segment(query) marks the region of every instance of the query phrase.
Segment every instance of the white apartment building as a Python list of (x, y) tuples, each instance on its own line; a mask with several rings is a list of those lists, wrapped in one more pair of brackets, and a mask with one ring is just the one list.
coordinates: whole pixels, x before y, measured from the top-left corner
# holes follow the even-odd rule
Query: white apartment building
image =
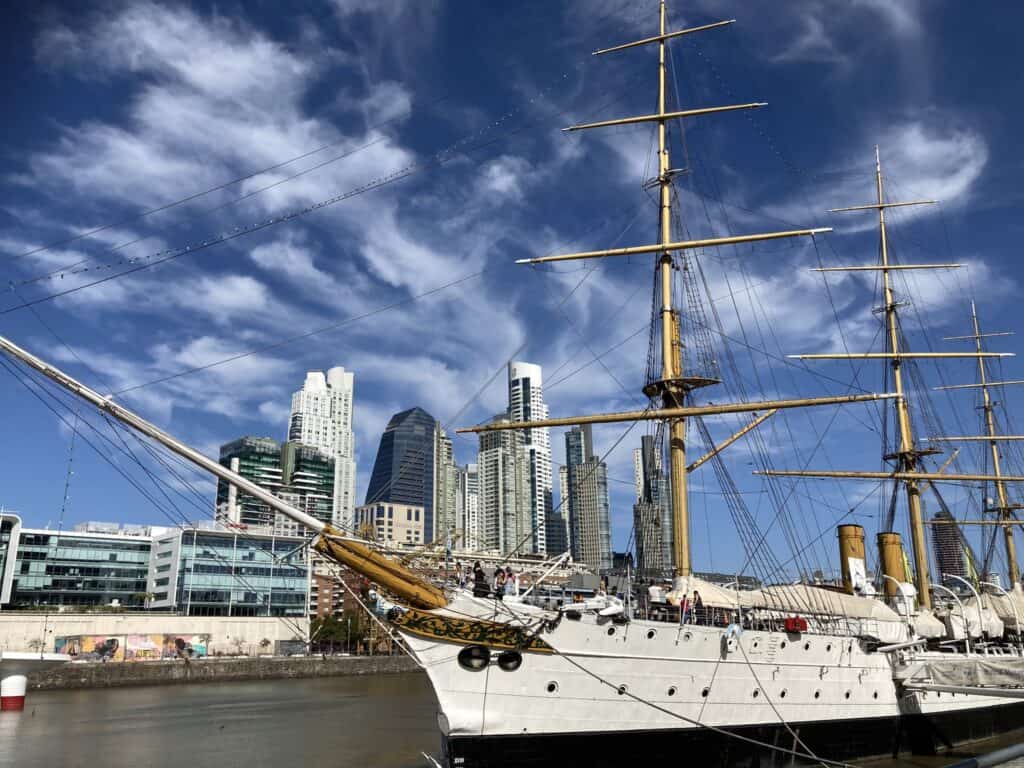
[[(520, 431), (503, 430), (481, 433), (478, 463), (478, 542), (480, 550), (492, 550), (504, 553), (529, 553), (535, 551), (535, 530), (530, 491), (530, 457)], [(498, 414), (493, 421), (509, 421), (504, 414)]]
[(326, 373), (318, 371), (308, 372), (302, 389), (293, 394), (288, 439), (319, 448), (335, 459), (334, 496), (332, 514), (332, 524), (351, 531), (353, 524), (353, 512), (355, 505), (356, 469), (353, 422), (354, 400), (354, 374), (339, 366), (329, 369)]
[[(543, 554), (547, 553), (546, 536), (546, 524), (548, 516), (553, 509), (552, 492), (552, 469), (549, 428), (536, 428), (522, 431), (522, 443), (527, 455), (529, 478), (527, 489), (531, 520), (530, 524), (534, 532), (530, 552)], [(548, 409), (543, 396), (543, 376), (541, 366), (521, 361), (513, 361), (508, 365), (509, 406), (508, 417), (510, 421), (527, 421), (548, 418)]]
[(472, 463), (458, 469), (457, 512), (457, 526), (461, 531), (462, 537), (457, 548), (464, 550), (475, 551), (481, 548), (479, 509), (479, 476), (477, 464)]

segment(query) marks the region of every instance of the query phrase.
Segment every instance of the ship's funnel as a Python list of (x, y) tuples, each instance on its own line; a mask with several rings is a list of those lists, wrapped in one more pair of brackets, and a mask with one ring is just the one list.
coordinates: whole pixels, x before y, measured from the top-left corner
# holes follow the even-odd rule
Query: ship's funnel
[(861, 593), (866, 585), (865, 536), (862, 526), (854, 524), (840, 525), (837, 529), (843, 586), (846, 593), (851, 595)]
[(898, 594), (896, 582), (903, 583), (907, 581), (907, 576), (903, 549), (900, 534), (895, 532), (885, 532), (877, 534), (877, 542), (881, 572), (895, 581), (884, 579), (884, 585), (885, 595), (889, 598), (896, 598)]

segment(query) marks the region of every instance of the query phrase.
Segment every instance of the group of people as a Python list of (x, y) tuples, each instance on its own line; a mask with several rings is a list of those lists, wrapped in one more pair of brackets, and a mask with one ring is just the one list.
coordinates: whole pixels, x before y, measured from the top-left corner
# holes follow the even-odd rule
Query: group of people
[(510, 566), (496, 568), (491, 579), (489, 579), (480, 562), (476, 560), (472, 569), (472, 588), (474, 597), (486, 597), (493, 594), (495, 599), (500, 600), (507, 595), (517, 595), (519, 591), (519, 581), (518, 576)]
[[(678, 604), (680, 609), (680, 623), (704, 624), (708, 623), (708, 612), (698, 591), (694, 590), (692, 598), (688, 595), (684, 595)], [(668, 603), (668, 597), (664, 589), (660, 587), (653, 580), (649, 583), (648, 592), (648, 602), (653, 606), (661, 605), (665, 607)]]

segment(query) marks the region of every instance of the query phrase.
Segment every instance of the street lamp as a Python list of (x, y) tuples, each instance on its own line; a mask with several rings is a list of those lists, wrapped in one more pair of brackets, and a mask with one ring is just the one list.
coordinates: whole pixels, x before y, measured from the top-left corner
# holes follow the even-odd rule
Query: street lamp
[(1015, 621), (1015, 627), (1018, 639), (1018, 646), (1024, 652), (1024, 646), (1021, 645), (1021, 634), (1022, 630), (1020, 617), (1012, 597), (1012, 596), (997, 584), (992, 582), (979, 581), (979, 585), (991, 587), (1007, 598), (1014, 615)]
[(984, 637), (985, 631), (982, 607), (980, 595), (971, 583), (965, 579), (959, 576), (951, 574), (943, 574), (943, 578), (951, 578), (967, 586), (970, 591), (974, 594), (978, 602), (978, 611), (980, 631), (983, 639)]
[(932, 583), (931, 586), (932, 589), (940, 589), (952, 596), (960, 608), (961, 612), (961, 616), (964, 624), (965, 638), (965, 644), (966, 652), (970, 654), (970, 638), (969, 625), (962, 602), (957, 594), (943, 585)]
[(903, 584), (895, 578), (886, 574), (881, 574), (884, 579), (891, 581), (896, 584), (897, 591), (902, 599), (908, 627), (911, 633), (911, 637), (913, 637), (914, 631), (910, 616), (910, 609), (908, 597), (903, 590)]

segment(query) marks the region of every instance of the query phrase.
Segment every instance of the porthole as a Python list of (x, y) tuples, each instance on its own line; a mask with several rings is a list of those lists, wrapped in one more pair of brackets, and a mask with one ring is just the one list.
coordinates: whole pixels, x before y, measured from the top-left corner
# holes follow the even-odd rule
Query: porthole
[(874, 692), (873, 693), (873, 697), (876, 701), (878, 699), (879, 695), (877, 691), (876, 691)]
[(753, 693), (752, 694), (753, 698), (758, 698), (760, 694), (760, 693), (759, 689), (754, 689)]
[(618, 686), (617, 691), (618, 695), (623, 695), (628, 691), (628, 687), (624, 684)]
[(707, 698), (710, 692), (710, 687), (704, 687), (701, 693), (702, 698)]
[(787, 643), (786, 641), (782, 641), (780, 644), (780, 649), (784, 649), (787, 647)]
[(615, 634), (616, 628), (614, 627), (609, 627), (607, 630), (607, 636), (611, 636)]
[(667, 691), (667, 695), (670, 697), (674, 696), (677, 692), (677, 688), (674, 686), (670, 686)]
[(683, 635), (683, 641), (687, 641), (691, 640), (692, 636), (693, 635), (689, 632), (685, 632)]
[(759, 647), (759, 640), (754, 640), (752, 644), (752, 647), (755, 649)]
[(820, 690), (816, 690), (814, 693), (814, 697), (815, 699), (819, 699), (821, 695), (821, 691)]
[(780, 699), (781, 698), (785, 698), (787, 694), (787, 690), (786, 689), (782, 689), (779, 694)]
[(811, 646), (810, 642), (805, 642), (804, 646), (804, 650), (807, 651), (809, 651), (811, 647)]
[(847, 690), (844, 694), (844, 699), (850, 699), (851, 695), (851, 691)]
[(650, 629), (646, 634), (647, 639), (650, 640), (655, 638), (656, 634), (656, 630), (652, 629)]
[(830, 643), (826, 645), (826, 650), (827, 652), (831, 652), (832, 648), (832, 644)]
[(558, 685), (556, 681), (551, 681), (547, 683), (546, 689), (549, 694), (555, 694), (558, 690)]

